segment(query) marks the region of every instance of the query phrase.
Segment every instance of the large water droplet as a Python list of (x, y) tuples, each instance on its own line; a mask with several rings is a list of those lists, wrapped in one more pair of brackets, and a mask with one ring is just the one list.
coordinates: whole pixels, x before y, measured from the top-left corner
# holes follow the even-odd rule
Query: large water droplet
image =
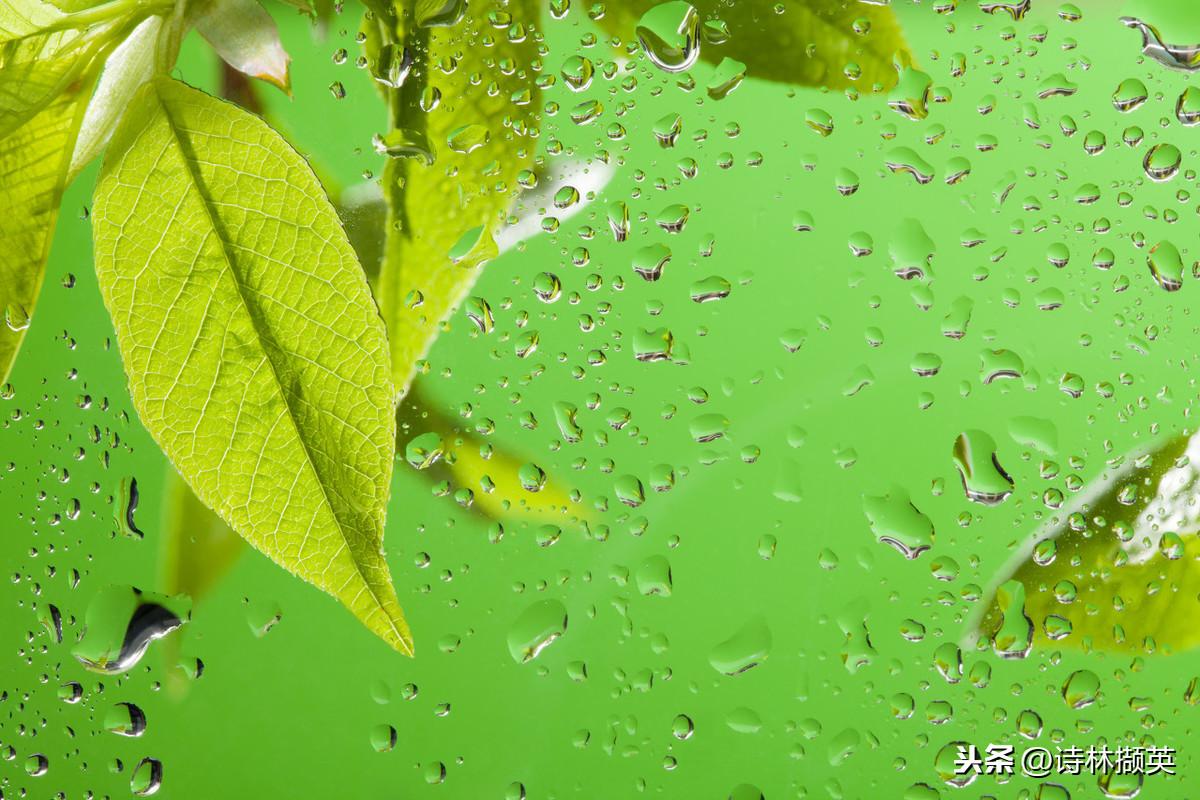
[(1159, 143), (1150, 148), (1144, 157), (1143, 166), (1147, 176), (1156, 181), (1165, 181), (1170, 179), (1178, 173), (1181, 164), (1182, 156), (1178, 148), (1172, 144), (1164, 143)]
[(102, 589), (93, 600), (86, 613), (84, 635), (80, 642), (71, 652), (87, 669), (111, 674), (125, 672), (137, 664), (151, 643), (175, 630), (190, 619), (191, 600), (183, 595), (169, 597), (128, 587), (115, 586)]
[(551, 599), (536, 602), (530, 606), (519, 616), (510, 629), (507, 638), (508, 649), (513, 659), (519, 663), (527, 663), (540, 655), (544, 650), (565, 633), (568, 621), (567, 611), (560, 601)]
[(878, 541), (896, 548), (905, 558), (913, 559), (932, 546), (934, 535), (934, 528), (931, 520), (911, 503), (908, 493), (902, 487), (894, 486), (889, 493), (881, 496), (868, 496), (864, 498), (864, 512)]
[(988, 434), (978, 430), (966, 430), (956, 438), (953, 450), (953, 458), (960, 475), (966, 496), (974, 502), (986, 505), (997, 505), (1009, 497), (1013, 488), (1013, 480), (1000, 464), (997, 457), (995, 440)]
[(130, 788), (133, 795), (140, 797), (145, 797), (153, 795), (162, 787), (163, 769), (161, 761), (148, 757), (141, 759), (135, 768), (130, 779)]
[(669, 72), (679, 72), (690, 68), (699, 56), (700, 49), (699, 28), (700, 18), (695, 8), (682, 0), (673, 0), (658, 5), (646, 12), (636, 26), (636, 35), (648, 58), (659, 68)]
[(1007, 659), (1021, 659), (1026, 657), (1031, 650), (1034, 632), (1033, 624), (1025, 612), (1025, 600), (1026, 594), (1024, 584), (1016, 580), (1009, 580), (997, 589), (997, 602), (1002, 612), (1002, 621), (999, 629), (993, 637), (993, 649), (998, 656)]
[(757, 666), (768, 657), (772, 644), (772, 635), (764, 617), (757, 617), (747, 622), (729, 638), (715, 646), (709, 656), (709, 661), (713, 668), (723, 674), (732, 676), (740, 674)]
[(1170, 44), (1166, 42), (1160, 32), (1154, 25), (1131, 16), (1123, 16), (1120, 21), (1125, 25), (1140, 32), (1142, 36), (1142, 51), (1144, 55), (1171, 69), (1189, 72), (1200, 69), (1200, 44)]

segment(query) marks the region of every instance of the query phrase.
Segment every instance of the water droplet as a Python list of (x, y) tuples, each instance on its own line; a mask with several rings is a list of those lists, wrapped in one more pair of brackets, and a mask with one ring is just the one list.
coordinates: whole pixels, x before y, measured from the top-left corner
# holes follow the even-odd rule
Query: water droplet
[(411, 439), (405, 447), (405, 459), (409, 465), (418, 470), (427, 469), (441, 459), (443, 452), (443, 440), (437, 432), (427, 432)]
[(1190, 72), (1200, 68), (1200, 45), (1194, 44), (1187, 45), (1167, 44), (1155, 26), (1131, 16), (1124, 16), (1119, 19), (1126, 26), (1139, 31), (1142, 36), (1142, 53), (1148, 57), (1169, 68), (1181, 71)]
[(994, 15), (1001, 12), (1007, 13), (1013, 21), (1019, 21), (1027, 14), (1031, 7), (1031, 0), (1002, 0), (998, 2), (994, 0), (980, 0), (979, 7), (982, 12)]
[(1144, 775), (1139, 772), (1130, 774), (1126, 773), (1107, 772), (1098, 779), (1098, 785), (1105, 796), (1111, 800), (1131, 800), (1139, 795), (1143, 784)]
[(711, 276), (694, 282), (690, 290), (691, 299), (697, 303), (704, 303), (728, 297), (731, 291), (731, 283), (721, 276)]
[(510, 629), (507, 638), (507, 644), (511, 656), (517, 663), (526, 663), (538, 657), (543, 651), (564, 634), (567, 628), (568, 618), (566, 610), (562, 603), (552, 598), (536, 602), (530, 606), (519, 616)]
[(1153, 246), (1147, 257), (1147, 263), (1156, 282), (1165, 290), (1170, 292), (1179, 290), (1182, 286), (1184, 267), (1181, 255), (1178, 250), (1171, 242), (1164, 240)]
[(79, 662), (90, 670), (112, 674), (124, 672), (136, 665), (152, 642), (172, 632), (190, 619), (191, 600), (182, 595), (171, 597), (127, 587), (114, 586), (103, 589), (93, 599), (86, 612), (84, 636), (71, 652)]
[(545, 472), (537, 465), (531, 462), (527, 462), (520, 467), (518, 471), (518, 479), (523, 488), (527, 491), (532, 492), (539, 492), (544, 488), (548, 478)]
[(144, 538), (144, 533), (136, 526), (135, 515), (140, 497), (136, 478), (131, 476), (121, 480), (119, 490), (119, 502), (114, 507), (115, 519), (119, 531), (126, 536), (139, 539)]
[(1025, 611), (1025, 585), (1019, 581), (1011, 580), (1001, 585), (997, 590), (997, 602), (1002, 612), (1002, 621), (999, 629), (993, 637), (993, 650), (999, 657), (1007, 659), (1023, 659), (1028, 655), (1032, 647), (1034, 629), (1031, 621)]
[(1081, 709), (1096, 702), (1100, 687), (1100, 678), (1093, 672), (1083, 668), (1072, 673), (1064, 683), (1062, 690), (1062, 695), (1067, 705), (1073, 709)]
[(1192, 126), (1200, 124), (1200, 90), (1192, 86), (1188, 86), (1180, 95), (1177, 100), (1175, 110), (1176, 116), (1180, 123), (1186, 126)]
[(379, 56), (372, 73), (376, 81), (383, 85), (396, 90), (401, 87), (411, 70), (413, 63), (413, 58), (411, 53), (408, 49), (397, 43), (387, 43), (380, 48)]
[(398, 733), (396, 727), (385, 723), (374, 726), (371, 730), (370, 735), (370, 743), (373, 749), (377, 752), (389, 752), (394, 748), (398, 740)]
[(639, 592), (646, 596), (660, 596), (667, 597), (671, 595), (673, 587), (673, 577), (669, 561), (663, 555), (656, 555), (646, 558), (637, 571), (635, 577), (635, 581)]
[(457, 128), (448, 135), (446, 142), (448, 147), (455, 152), (462, 154), (468, 154), (490, 142), (490, 132), (487, 127), (481, 124), (469, 124)]
[(1159, 143), (1150, 148), (1144, 157), (1143, 166), (1146, 173), (1153, 181), (1167, 181), (1174, 177), (1179, 171), (1182, 159), (1181, 153), (1176, 146), (1166, 143)]
[(995, 440), (983, 431), (973, 429), (965, 431), (957, 437), (953, 449), (953, 459), (961, 478), (964, 491), (968, 499), (984, 505), (999, 505), (1011, 495), (1013, 488), (1013, 480), (997, 460)]
[(23, 305), (13, 302), (6, 304), (4, 316), (5, 323), (10, 330), (14, 332), (21, 332), (27, 330), (31, 323), (31, 315)]
[(104, 719), (104, 726), (107, 731), (126, 737), (140, 737), (146, 730), (146, 718), (144, 713), (137, 705), (127, 702), (115, 704), (107, 713)]
[(935, 536), (932, 521), (910, 501), (907, 491), (895, 485), (889, 493), (881, 496), (868, 496), (864, 498), (864, 512), (868, 519), (872, 531), (879, 542), (892, 546), (908, 559), (914, 559), (931, 547)]
[(764, 617), (757, 617), (750, 620), (729, 638), (715, 646), (709, 654), (709, 662), (714, 669), (723, 674), (731, 676), (743, 673), (759, 665), (768, 657), (772, 644), (772, 635)]
[(44, 754), (36, 753), (25, 758), (24, 767), (25, 773), (31, 777), (41, 777), (47, 774), (49, 766), (48, 758)]
[(375, 151), (390, 158), (415, 158), (429, 165), (434, 164), (434, 157), (432, 149), (424, 133), (420, 131), (402, 128), (390, 130), (386, 135), (375, 134), (372, 140), (372, 144)]
[(710, 98), (717, 100), (723, 99), (735, 90), (742, 83), (746, 76), (747, 64), (725, 56), (717, 66), (707, 87), (707, 92)]
[(593, 62), (588, 58), (577, 55), (573, 55), (566, 60), (561, 68), (560, 73), (570, 89), (575, 92), (581, 92), (587, 89), (592, 82), (595, 70)]
[(893, 271), (897, 276), (905, 280), (932, 278), (932, 262), (935, 252), (935, 244), (918, 219), (905, 217), (899, 224), (888, 244), (888, 249)]
[(480, 332), (486, 334), (491, 333), (494, 328), (494, 319), (491, 307), (487, 300), (481, 297), (473, 296), (466, 301), (464, 309), (468, 318)]
[(665, 244), (657, 243), (640, 248), (635, 252), (632, 265), (635, 272), (647, 281), (656, 281), (660, 279), (665, 267), (672, 257), (672, 252)]
[(561, 282), (557, 275), (547, 272), (542, 272), (535, 277), (532, 287), (535, 295), (541, 301), (545, 303), (552, 303), (558, 300), (561, 295), (562, 287)]
[(888, 106), (906, 118), (915, 121), (925, 119), (928, 115), (928, 104), (932, 82), (931, 76), (908, 65), (900, 70), (897, 83), (888, 96)]
[(652, 63), (667, 72), (680, 72), (691, 67), (699, 56), (700, 48), (699, 29), (700, 19), (696, 9), (682, 0), (673, 0), (653, 7), (642, 16), (636, 27), (636, 35), (645, 53)]
[(163, 767), (161, 761), (148, 757), (141, 759), (134, 769), (130, 781), (130, 789), (135, 796), (142, 797), (154, 795), (161, 787), (163, 775)]
[(1136, 78), (1127, 78), (1119, 84), (1113, 95), (1113, 106), (1119, 111), (1127, 113), (1135, 110), (1143, 105), (1148, 98), (1149, 93), (1144, 83)]

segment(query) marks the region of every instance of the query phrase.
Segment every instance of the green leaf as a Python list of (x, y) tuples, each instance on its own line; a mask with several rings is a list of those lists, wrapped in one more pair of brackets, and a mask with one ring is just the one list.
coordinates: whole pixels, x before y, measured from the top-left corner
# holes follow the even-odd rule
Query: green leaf
[(57, 96), (78, 84), (91, 64), (119, 42), (135, 24), (149, 14), (153, 6), (144, 9), (128, 2), (116, 2), (73, 13), (64, 13), (56, 6), (43, 0), (0, 0), (0, 139), (7, 136), (49, 105)]
[(134, 403), (145, 426), (198, 497), (248, 542), (288, 570), (337, 598), (373, 631), (395, 648), (410, 655), (413, 647), (381, 550), (394, 450), (394, 392), (388, 374), (386, 334), (361, 269), (325, 193), (304, 159), (260, 119), (233, 105), (166, 78), (156, 78), (138, 93), (114, 136), (97, 186), (94, 208), (95, 260), (100, 286), (115, 327)]
[[(876, 82), (887, 88), (895, 84), (898, 76), (893, 64), (896, 54), (903, 60), (912, 58), (893, 10), (887, 7), (853, 0), (803, 0), (781, 4), (771, 0), (744, 0), (733, 4), (719, 0), (695, 0), (690, 4), (698, 11), (703, 33), (699, 57), (713, 65), (727, 58), (746, 63), (748, 77), (807, 86), (845, 88), (856, 86), (867, 92)], [(597, 22), (604, 30), (626, 42), (635, 42), (638, 22), (647, 11), (661, 4), (661, 0), (626, 0), (605, 3), (605, 13)], [(853, 61), (862, 71), (854, 81), (846, 75), (846, 66)], [(727, 29), (727, 40), (717, 44), (726, 34), (712, 35), (718, 21)], [(860, 34), (853, 28), (865, 19), (870, 29)]]
[[(533, 165), (540, 93), (529, 65), (539, 58), (534, 26), (541, 10), (535, 0), (515, 0), (505, 8), (512, 22), (498, 29), (473, 4), (456, 25), (421, 28), (406, 19), (401, 4), (391, 20), (378, 11), (367, 53), (377, 80), (390, 81), (387, 64), (394, 64), (401, 48), (407, 47), (413, 60), (411, 72), (399, 87), (381, 84), (388, 99), (392, 128), (378, 146), (393, 153), (405, 147), (417, 157), (390, 157), (382, 178), (389, 209), (389, 223), (377, 295), (390, 335), (393, 380), (403, 396), (441, 326), (478, 278), (482, 266), (495, 252), (493, 236), (502, 225), (518, 191), (517, 174)], [(465, 237), (468, 252), (463, 259), (450, 257)], [(440, 98), (431, 111), (427, 109), (434, 94)]]
[(0, 308), (5, 316), (0, 328), (0, 383), (6, 381), (33, 314), (42, 283), (54, 228), (67, 178), (70, 157), (84, 112), (87, 90), (81, 89), (63, 94), (48, 108), (0, 142), (0, 240), (4, 243), (0, 250)]
[(1002, 628), (1020, 627), (1021, 608), (1006, 606), (1003, 586), (1016, 582), (1024, 586), (1023, 613), (1034, 625), (1034, 648), (1074, 648), (1123, 653), (1175, 653), (1200, 646), (1200, 515), (1194, 503), (1200, 484), (1200, 436), (1178, 435), (1151, 451), (1131, 454), (1111, 462), (1108, 471), (1082, 490), (1075, 502), (1055, 514), (1051, 522), (1028, 538), (1010, 564), (993, 579), (994, 588), (971, 627), (974, 633), (1000, 646)]

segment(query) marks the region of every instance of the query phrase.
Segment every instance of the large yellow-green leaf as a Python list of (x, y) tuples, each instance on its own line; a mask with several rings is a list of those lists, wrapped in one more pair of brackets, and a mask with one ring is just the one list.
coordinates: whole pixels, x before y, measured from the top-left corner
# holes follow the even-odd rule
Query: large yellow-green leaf
[(293, 573), (333, 595), (391, 646), (410, 654), (413, 646), (381, 550), (394, 450), (394, 393), (388, 370), (386, 334), (359, 264), (329, 201), (309, 166), (281, 137), (252, 114), (172, 80), (159, 77), (139, 91), (114, 136), (96, 190), (94, 209), (95, 262), (101, 289), (115, 327), (134, 403), (144, 424), (197, 496), (247, 541)]
[(88, 93), (83, 86), (58, 97), (50, 106), (0, 142), (0, 243), (0, 309), (5, 317), (0, 322), (0, 384), (6, 380), (32, 317), (43, 280), (46, 262), (65, 184), (72, 151), (80, 128)]
[[(1200, 436), (1178, 435), (1152, 451), (1128, 455), (1082, 491), (1078, 499), (1056, 516), (1053, 522), (1031, 535), (1009, 566), (996, 577), (995, 584), (1014, 581), (1024, 585), (1024, 614), (1034, 625), (1033, 647), (1076, 648), (1109, 652), (1174, 653), (1200, 646), (1200, 511), (1195, 502), (1200, 483)], [(973, 626), (977, 634), (993, 641), (1006, 622), (1018, 621), (1023, 609), (1003, 606), (1003, 592), (997, 592), (986, 600), (981, 618)]]
[[(775, 0), (741, 0), (731, 3), (721, 0), (692, 0), (701, 23), (723, 23), (727, 33), (701, 35), (700, 58), (714, 64), (727, 57), (745, 63), (749, 77), (808, 86), (839, 88), (857, 86), (868, 92), (875, 82), (889, 88), (898, 78), (892, 61), (898, 52), (904, 60), (910, 54), (893, 11), (885, 5), (864, 3), (859, 0), (790, 0), (781, 4)], [(626, 42), (636, 42), (636, 27), (645, 12), (661, 4), (662, 0), (612, 0), (604, 4), (605, 13), (597, 22), (603, 29)], [(849, 63), (855, 63), (861, 72), (853, 81), (845, 72)]]
[(503, 222), (518, 190), (517, 175), (533, 165), (539, 93), (530, 64), (538, 59), (534, 27), (542, 9), (532, 0), (514, 0), (503, 9), (512, 19), (500, 28), (487, 19), (488, 7), (471, 5), (455, 24), (420, 27), (411, 18), (422, 9), (406, 11), (403, 3), (376, 12), (369, 54), (372, 70), (386, 80), (390, 77), (386, 68), (406, 47), (412, 60), (411, 71), (399, 86), (385, 86), (393, 128), (378, 145), (394, 154), (403, 148), (411, 155), (389, 158), (382, 181), (389, 206), (389, 225), (377, 295), (390, 335), (393, 378), (399, 393), (403, 394), (445, 320), (474, 283), (484, 262), (495, 252), (492, 235)]

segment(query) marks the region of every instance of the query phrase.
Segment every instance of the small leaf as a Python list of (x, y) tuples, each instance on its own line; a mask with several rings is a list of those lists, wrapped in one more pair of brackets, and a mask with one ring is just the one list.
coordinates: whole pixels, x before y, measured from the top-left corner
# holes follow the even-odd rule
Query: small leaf
[[(897, 74), (892, 62), (898, 52), (903, 60), (912, 57), (892, 8), (853, 0), (805, 0), (784, 4), (759, 0), (728, 3), (717, 0), (695, 0), (690, 4), (698, 11), (702, 26), (710, 24), (728, 33), (700, 44), (700, 59), (715, 64), (727, 58), (746, 63), (748, 77), (800, 85), (839, 88), (857, 86), (868, 92), (876, 82), (887, 88), (896, 83)], [(607, 3), (598, 24), (608, 32), (628, 42), (637, 42), (635, 30), (644, 13), (661, 4), (661, 0), (631, 0)], [(845, 73), (848, 64), (855, 63), (862, 73), (854, 80)]]
[(201, 0), (189, 8), (195, 27), (226, 63), (244, 74), (261, 79), (290, 94), (289, 56), (282, 46), (275, 22), (256, 0)]
[[(1012, 564), (994, 577), (993, 587), (1019, 582), (1024, 586), (1024, 612), (1034, 625), (1034, 648), (1080, 648), (1107, 652), (1176, 653), (1200, 646), (1200, 535), (1200, 516), (1193, 501), (1200, 486), (1200, 436), (1177, 435), (1155, 450), (1127, 455), (1080, 492), (1077, 502), (1056, 513), (1054, 521), (1032, 535), (1019, 551)], [(994, 588), (971, 626), (973, 634), (995, 641), (1006, 617), (999, 591)]]
[(81, 87), (57, 98), (50, 106), (0, 142), (0, 266), (0, 312), (5, 316), (0, 322), (0, 383), (5, 382), (32, 317), (43, 280), (46, 262), (63, 192), (67, 182), (67, 168), (84, 113), (86, 90)]
[[(393, 129), (383, 141), (405, 143), (393, 151), (420, 154), (423, 158), (389, 157), (383, 180), (390, 218), (377, 295), (391, 339), (392, 375), (398, 391), (403, 396), (440, 328), (477, 279), (483, 262), (496, 249), (495, 238), (518, 191), (517, 174), (532, 166), (537, 143), (535, 126), (540, 96), (533, 71), (523, 67), (502, 70), (499, 64), (529, 65), (539, 57), (534, 25), (541, 11), (535, 0), (515, 0), (505, 8), (512, 20), (502, 29), (495, 28), (484, 12), (470, 5), (460, 22), (450, 27), (419, 28), (404, 20), (402, 4), (397, 2), (393, 19), (376, 11), (376, 27), (368, 29), (368, 56), (372, 70), (397, 62), (396, 49), (406, 50), (413, 63), (399, 88), (391, 88), (391, 75), (376, 76), (388, 99)], [(472, 252), (463, 260), (451, 256), (463, 236), (478, 229)], [(454, 146), (469, 138), (470, 145)]]
[(111, 138), (122, 114), (138, 89), (154, 75), (156, 50), (164, 24), (161, 16), (145, 19), (108, 57), (95, 92), (89, 104), (71, 162), (70, 175), (72, 179), (89, 163), (100, 154)]
[(361, 269), (325, 193), (306, 162), (260, 119), (234, 106), (167, 78), (156, 78), (138, 93), (113, 137), (96, 190), (94, 228), (96, 269), (128, 373), (132, 399), (142, 421), (198, 497), (248, 542), (288, 570), (337, 598), (373, 631), (395, 648), (410, 655), (413, 647), (381, 549), (394, 452), (394, 393), (388, 374), (386, 334)]

